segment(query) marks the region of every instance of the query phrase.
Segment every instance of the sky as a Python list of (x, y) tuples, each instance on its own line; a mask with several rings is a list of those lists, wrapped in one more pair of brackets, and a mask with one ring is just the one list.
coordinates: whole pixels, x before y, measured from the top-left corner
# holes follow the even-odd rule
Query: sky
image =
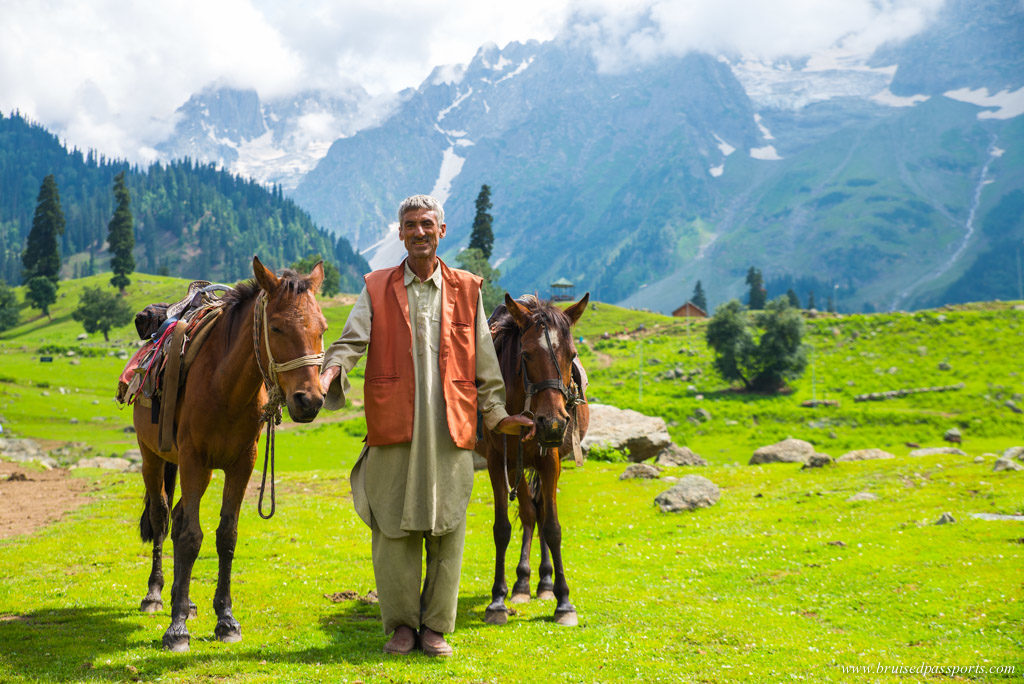
[(211, 85), (255, 89), (263, 99), (315, 88), (337, 91), (357, 84), (376, 96), (419, 85), (436, 65), (469, 62), (481, 44), (572, 36), (588, 41), (599, 65), (606, 70), (623, 69), (636, 62), (696, 49), (717, 53), (740, 53), (765, 60), (800, 56), (832, 46), (865, 55), (884, 41), (902, 39), (922, 29), (942, 4), (942, 0), (523, 0), (489, 3), (476, 0), (294, 0), (153, 0), (147, 3), (118, 0), (0, 0), (0, 112), (8, 115), (15, 110), (55, 132), (70, 145), (144, 162), (154, 146), (173, 129), (174, 112), (192, 95)]

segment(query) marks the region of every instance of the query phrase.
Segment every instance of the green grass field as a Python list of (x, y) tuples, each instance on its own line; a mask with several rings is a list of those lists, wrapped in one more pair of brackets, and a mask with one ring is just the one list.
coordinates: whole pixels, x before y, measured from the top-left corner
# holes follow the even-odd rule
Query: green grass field
[[(992, 472), (993, 456), (974, 457), (1024, 442), (1023, 421), (1003, 405), (1024, 390), (1018, 374), (1024, 315), (1010, 304), (927, 312), (818, 319), (808, 322), (815, 364), (787, 396), (765, 397), (733, 393), (713, 373), (701, 325), (600, 304), (580, 321), (580, 350), (597, 400), (666, 417), (673, 438), (707, 458), (709, 467), (666, 469), (665, 476), (705, 475), (722, 489), (719, 504), (693, 513), (662, 514), (652, 501), (670, 482), (619, 480), (623, 465), (592, 461), (564, 472), (559, 497), (568, 578), (581, 626), (563, 629), (552, 622), (553, 601), (530, 602), (500, 628), (483, 624), (493, 565), (491, 497), (485, 474), (478, 473), (471, 506), (453, 659), (385, 657), (377, 608), (354, 599), (334, 603), (323, 595), (373, 589), (369, 534), (352, 509), (347, 478), (364, 428), (358, 408), (323, 416), (310, 426), (285, 424), (278, 441), (278, 514), (260, 521), (247, 499), (240, 525), (234, 577), (234, 606), (244, 641), (229, 646), (214, 640), (212, 602), (217, 560), (213, 542), (219, 474), (203, 504), (205, 543), (195, 568), (191, 596), (199, 606), (190, 654), (176, 655), (159, 650), (170, 614), (138, 614), (149, 568), (149, 549), (137, 539), (143, 489), (139, 475), (76, 469), (94, 487), (87, 504), (53, 525), (0, 543), (0, 681), (503, 681), (891, 681), (876, 668), (950, 667), (1015, 668), (1015, 673), (959, 673), (953, 681), (1018, 681), (1024, 671), (1024, 612), (1020, 569), (1024, 564), (1024, 522), (975, 520), (971, 513), (1013, 514), (1024, 510), (1024, 472)], [(0, 336), (0, 411), (7, 436), (31, 437), (52, 448), (71, 440), (113, 454), (131, 447), (130, 417), (112, 403), (120, 353), (132, 349), (134, 330), (126, 326), (105, 345), (99, 335), (77, 341), (78, 326), (67, 317), (79, 288), (100, 278), (65, 282), (50, 325), (26, 312), (19, 327)], [(897, 458), (801, 471), (797, 465), (746, 466), (753, 448), (789, 436), (807, 439), (832, 456), (871, 445), (892, 451)], [(947, 427), (960, 427), (967, 456), (908, 457), (907, 441), (937, 447)], [(852, 401), (858, 393), (963, 382), (961, 391), (866, 403)], [(174, 298), (182, 282), (139, 275), (153, 289), (133, 296), (133, 305)], [(347, 306), (326, 305), (330, 339), (341, 331)], [(800, 402), (813, 397), (839, 400), (837, 408), (802, 409)], [(38, 361), (43, 345), (68, 347), (49, 364)], [(691, 378), (665, 380), (665, 372), (678, 366)], [(846, 501), (863, 490), (877, 495), (876, 501)], [(945, 511), (957, 518), (954, 525), (931, 524)], [(697, 407), (711, 413), (708, 422), (690, 421)], [(948, 680), (946, 673), (911, 678)]]

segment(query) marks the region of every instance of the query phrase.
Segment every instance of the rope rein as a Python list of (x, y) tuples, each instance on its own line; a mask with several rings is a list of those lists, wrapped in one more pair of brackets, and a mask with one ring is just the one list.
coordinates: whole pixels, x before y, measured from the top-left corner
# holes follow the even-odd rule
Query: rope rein
[[(278, 380), (278, 373), (306, 366), (321, 366), (324, 356), (324, 352), (301, 356), (286, 362), (278, 364), (274, 361), (269, 338), (269, 326), (266, 313), (267, 305), (267, 293), (261, 289), (254, 307), (253, 336), (254, 351), (264, 386), (268, 393), (268, 402), (262, 407), (259, 422), (266, 423), (266, 431), (267, 435), (258, 505), (258, 512), (261, 518), (270, 519), (276, 511), (276, 498), (274, 468), (275, 452), (274, 446), (276, 427), (282, 421), (282, 407), (286, 399)], [(267, 478), (268, 462), (270, 471), (270, 512), (265, 514), (263, 510), (263, 501)], [(267, 371), (262, 365), (260, 336), (261, 331), (267, 354)]]

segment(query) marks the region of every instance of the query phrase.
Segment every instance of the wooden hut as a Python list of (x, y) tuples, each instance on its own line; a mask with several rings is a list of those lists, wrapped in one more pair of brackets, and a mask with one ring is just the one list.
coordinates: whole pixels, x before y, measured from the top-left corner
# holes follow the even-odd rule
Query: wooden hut
[(701, 318), (706, 318), (708, 313), (690, 301), (688, 301), (672, 312), (672, 316), (678, 317)]

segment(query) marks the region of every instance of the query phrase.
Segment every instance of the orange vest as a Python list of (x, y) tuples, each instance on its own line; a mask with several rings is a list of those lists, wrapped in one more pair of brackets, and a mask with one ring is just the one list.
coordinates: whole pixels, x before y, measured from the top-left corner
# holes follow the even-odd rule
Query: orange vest
[[(367, 442), (371, 447), (412, 442), (415, 398), (415, 378), (408, 298), (404, 282), (405, 262), (398, 266), (371, 272), (364, 277), (372, 309), (372, 321), (365, 373), (364, 396), (368, 433)], [(449, 432), (453, 441), (459, 448), (473, 449), (476, 442), (477, 389), (476, 384), (476, 315), (482, 279), (468, 272), (450, 268), (438, 259), (442, 280), (439, 364)]]

